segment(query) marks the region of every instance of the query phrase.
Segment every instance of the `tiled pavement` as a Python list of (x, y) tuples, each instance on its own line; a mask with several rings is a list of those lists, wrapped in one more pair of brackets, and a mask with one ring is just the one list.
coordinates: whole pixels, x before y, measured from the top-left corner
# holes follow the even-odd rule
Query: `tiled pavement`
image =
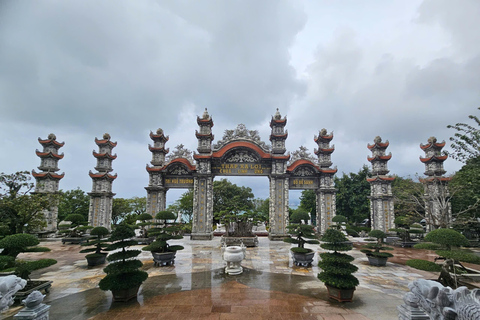
[[(318, 271), (316, 254), (313, 268), (294, 267), (289, 254), (290, 245), (282, 242), (259, 238), (259, 247), (247, 249), (247, 258), (241, 263), (245, 270), (243, 274), (236, 276), (224, 275), (219, 238), (209, 241), (193, 241), (186, 239), (173, 241), (185, 245), (185, 250), (177, 252), (175, 266), (154, 267), (150, 252), (142, 252), (140, 257), (149, 276), (136, 300), (125, 303), (112, 303), (111, 292), (104, 292), (98, 289), (98, 282), (104, 275), (102, 266), (89, 268), (78, 245), (62, 245), (60, 241), (51, 241), (41, 243), (53, 249), (51, 253), (31, 253), (18, 256), (25, 259), (44, 257), (51, 257), (58, 260), (57, 264), (33, 274), (31, 278), (53, 279), (53, 287), (44, 302), (51, 305), (50, 319), (74, 320), (89, 319), (101, 320), (106, 319), (240, 319), (244, 320), (253, 319), (383, 319), (398, 319), (396, 307), (401, 304), (409, 282), (419, 278), (435, 278), (434, 274), (419, 271), (400, 264), (389, 262), (386, 267), (369, 267), (366, 257), (356, 249), (349, 252), (356, 258), (354, 262), (360, 269), (355, 275), (359, 278), (360, 284), (351, 303), (338, 303), (328, 299), (326, 288), (316, 277)], [(396, 248), (392, 262), (400, 262), (418, 256), (434, 259), (433, 252)], [(21, 308), (15, 307), (2, 316), (7, 320)], [(317, 246), (309, 246), (319, 252), (323, 251)]]

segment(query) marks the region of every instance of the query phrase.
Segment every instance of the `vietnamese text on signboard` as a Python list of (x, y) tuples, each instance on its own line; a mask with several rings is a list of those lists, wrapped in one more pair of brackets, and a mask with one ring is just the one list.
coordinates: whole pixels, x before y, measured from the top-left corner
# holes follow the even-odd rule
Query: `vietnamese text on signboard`
[(212, 166), (212, 173), (219, 175), (246, 175), (250, 176), (255, 175), (269, 175), (271, 172), (271, 167), (264, 164), (258, 163), (223, 163), (216, 165)]
[(191, 177), (166, 177), (164, 183), (165, 181), (165, 187), (172, 188), (193, 188), (194, 184), (194, 179)]
[(289, 180), (289, 188), (292, 189), (317, 189), (318, 187), (318, 179), (316, 178), (298, 177), (291, 177)]

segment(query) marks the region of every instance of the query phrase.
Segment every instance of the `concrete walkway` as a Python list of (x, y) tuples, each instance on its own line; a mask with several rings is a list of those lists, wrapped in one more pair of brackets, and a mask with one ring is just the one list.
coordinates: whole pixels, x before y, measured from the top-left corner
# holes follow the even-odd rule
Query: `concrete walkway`
[[(365, 256), (357, 248), (348, 253), (355, 257), (354, 264), (360, 268), (356, 274), (360, 283), (355, 292), (353, 303), (339, 303), (328, 299), (326, 288), (318, 279), (317, 254), (312, 268), (295, 267), (292, 263), (287, 243), (260, 238), (258, 247), (247, 249), (247, 258), (242, 264), (245, 270), (243, 274), (236, 276), (225, 275), (223, 271), (224, 263), (221, 257), (220, 241), (217, 237), (211, 241), (174, 240), (172, 244), (178, 243), (185, 246), (185, 250), (179, 251), (174, 266), (154, 267), (150, 252), (142, 252), (140, 258), (144, 264), (143, 270), (149, 272), (149, 277), (143, 285), (137, 299), (126, 303), (112, 302), (111, 293), (98, 290), (98, 282), (105, 275), (102, 269), (106, 266), (88, 267), (83, 254), (79, 254), (80, 245), (63, 244), (59, 241), (42, 242), (41, 246), (49, 246), (52, 252), (21, 254), (20, 259), (54, 258), (59, 262), (55, 265), (32, 274), (32, 279), (46, 279), (54, 282), (44, 302), (51, 305), (50, 319), (74, 320), (93, 319), (222, 319), (336, 319), (340, 320), (355, 319), (389, 320), (398, 319), (396, 307), (402, 303), (402, 297), (408, 290), (408, 283), (420, 278), (434, 279), (435, 275), (395, 263), (388, 262), (386, 267), (371, 267)], [(433, 258), (433, 252), (396, 248), (394, 261), (400, 262), (416, 255)], [(4, 319), (9, 319), (20, 310), (21, 306), (15, 306), (2, 315)], [(309, 247), (318, 252), (324, 251), (317, 245)]]

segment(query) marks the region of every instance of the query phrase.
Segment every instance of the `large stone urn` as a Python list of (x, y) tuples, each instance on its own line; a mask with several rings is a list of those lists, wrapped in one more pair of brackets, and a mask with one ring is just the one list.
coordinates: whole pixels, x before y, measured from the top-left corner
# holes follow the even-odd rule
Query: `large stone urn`
[(241, 261), (245, 258), (246, 252), (246, 248), (242, 242), (241, 246), (228, 246), (228, 247), (224, 245), (222, 248), (222, 252), (223, 258), (227, 264), (225, 268), (225, 273), (232, 275), (237, 275), (242, 273), (243, 269), (241, 266)]

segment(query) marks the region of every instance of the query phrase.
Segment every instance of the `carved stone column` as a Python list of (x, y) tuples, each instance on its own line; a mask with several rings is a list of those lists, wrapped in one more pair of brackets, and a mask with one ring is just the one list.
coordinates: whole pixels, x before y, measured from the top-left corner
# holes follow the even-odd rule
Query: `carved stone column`
[(286, 229), (287, 224), (288, 226), (288, 201), (289, 181), (287, 177), (281, 175), (277, 176), (271, 175), (269, 179), (270, 181), (270, 207), (269, 236), (269, 240), (281, 240), (287, 236)]
[(146, 213), (155, 216), (160, 211), (166, 210), (166, 194), (169, 189), (164, 187), (164, 177), (161, 171), (163, 166), (165, 163), (165, 156), (170, 150), (164, 147), (169, 138), (170, 137), (164, 135), (163, 129), (159, 128), (156, 133), (150, 132), (150, 137), (153, 141), (153, 146), (149, 145), (149, 149), (152, 153), (152, 158), (151, 162), (152, 166), (147, 165), (146, 169), (149, 175), (149, 185), (145, 188), (147, 192), (147, 204)]
[(331, 156), (335, 149), (334, 145), (330, 146), (330, 143), (333, 138), (333, 133), (327, 133), (327, 131), (324, 127), (319, 133), (319, 135), (314, 137), (314, 141), (318, 144), (318, 149), (315, 149), (315, 153), (318, 157), (318, 165), (320, 168), (320, 185), (316, 192), (317, 229), (318, 233), (323, 234), (332, 223), (332, 219), (336, 214), (336, 190), (334, 186), (334, 176), (337, 171), (337, 168), (331, 168), (332, 163)]

